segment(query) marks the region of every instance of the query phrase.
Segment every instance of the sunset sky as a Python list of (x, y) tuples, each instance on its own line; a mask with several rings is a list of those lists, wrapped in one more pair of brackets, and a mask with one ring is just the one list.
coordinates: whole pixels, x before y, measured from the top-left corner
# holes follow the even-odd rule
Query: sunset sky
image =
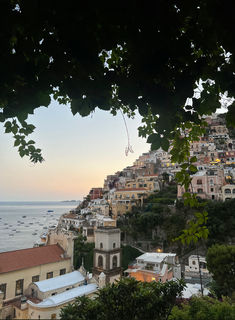
[(36, 146), (42, 149), (45, 160), (42, 164), (31, 164), (28, 158), (20, 158), (17, 149), (13, 147), (13, 140), (11, 134), (4, 134), (3, 124), (0, 125), (0, 201), (29, 200), (58, 200), (81, 199), (89, 192), (90, 188), (103, 186), (103, 181), (107, 174), (111, 174), (131, 164), (140, 154), (149, 150), (149, 146), (145, 139), (139, 138), (137, 129), (141, 122), (141, 117), (137, 115), (134, 120), (126, 118), (131, 142), (134, 152), (126, 156), (125, 151), (127, 140), (125, 125), (120, 113), (114, 117), (108, 112), (99, 110), (84, 119), (78, 115), (73, 116), (68, 106), (62, 106), (53, 101), (49, 108), (40, 108), (36, 110), (34, 115), (29, 118), (29, 122), (36, 126), (35, 133), (31, 136), (36, 142)]

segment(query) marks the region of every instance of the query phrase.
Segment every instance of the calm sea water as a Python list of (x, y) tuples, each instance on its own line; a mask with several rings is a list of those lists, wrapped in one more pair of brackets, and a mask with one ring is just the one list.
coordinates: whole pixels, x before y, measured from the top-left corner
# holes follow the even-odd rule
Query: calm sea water
[[(58, 220), (61, 215), (75, 208), (79, 204), (75, 202), (0, 202), (0, 252), (8, 251), (33, 247), (34, 243), (40, 240), (40, 235), (44, 232), (46, 232), (48, 227), (53, 225), (57, 225)], [(53, 210), (53, 212), (48, 212), (48, 210)]]

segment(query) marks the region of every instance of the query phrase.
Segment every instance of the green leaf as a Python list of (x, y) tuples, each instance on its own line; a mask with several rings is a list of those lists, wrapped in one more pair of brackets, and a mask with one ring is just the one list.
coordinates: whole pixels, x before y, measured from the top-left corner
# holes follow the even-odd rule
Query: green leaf
[(35, 141), (31, 140), (30, 139), (27, 143), (28, 145), (33, 144), (35, 144)]
[(149, 136), (147, 140), (147, 143), (152, 143), (159, 140), (160, 139), (159, 134), (155, 133), (154, 133), (150, 135)]
[(20, 144), (20, 140), (18, 138), (16, 141), (15, 139), (14, 146), (19, 146)]
[(22, 158), (25, 154), (25, 150), (20, 150), (19, 153)]
[(8, 121), (3, 125), (6, 127), (11, 127), (11, 125), (12, 125), (10, 121)]
[(197, 158), (198, 157), (195, 156), (191, 157), (190, 161), (191, 163), (196, 162), (197, 162)]
[(9, 133), (12, 132), (11, 127), (8, 126), (7, 128), (6, 126), (5, 133)]
[(163, 138), (162, 140), (161, 138), (161, 146), (163, 150), (167, 152), (169, 148), (169, 140), (167, 138)]

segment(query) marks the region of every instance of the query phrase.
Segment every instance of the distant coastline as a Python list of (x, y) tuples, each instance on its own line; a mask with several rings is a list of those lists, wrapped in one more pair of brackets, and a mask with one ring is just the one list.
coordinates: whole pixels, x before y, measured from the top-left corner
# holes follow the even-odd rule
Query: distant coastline
[(80, 200), (64, 200), (64, 201), (60, 201), (64, 203), (65, 202), (65, 203), (70, 202), (80, 202)]

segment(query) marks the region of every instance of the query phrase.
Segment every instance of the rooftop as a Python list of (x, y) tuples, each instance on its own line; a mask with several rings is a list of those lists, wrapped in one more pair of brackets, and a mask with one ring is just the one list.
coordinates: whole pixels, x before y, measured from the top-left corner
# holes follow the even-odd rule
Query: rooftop
[(90, 284), (86, 285), (80, 286), (70, 290), (68, 290), (64, 292), (50, 297), (45, 299), (41, 302), (36, 304), (29, 300), (28, 299), (27, 303), (38, 308), (46, 308), (55, 306), (63, 304), (71, 301), (77, 297), (84, 296), (82, 295), (87, 295), (96, 291), (97, 291), (97, 285), (95, 284)]
[(68, 273), (63, 275), (48, 279), (36, 282), (35, 283), (35, 284), (39, 289), (41, 292), (45, 292), (55, 290), (57, 289), (66, 287), (77, 284), (81, 282), (85, 279), (83, 275), (78, 271), (74, 271), (70, 273)]
[(142, 255), (136, 258), (138, 260), (144, 260), (144, 262), (156, 263), (160, 263), (161, 262), (167, 257), (172, 256), (170, 257), (174, 257), (177, 255), (173, 253), (159, 253), (151, 252), (149, 253), (145, 253)]
[(64, 255), (65, 251), (57, 244), (51, 245), (31, 248), (12, 251), (4, 252), (0, 253), (0, 274), (3, 273), (10, 272), (18, 270), (30, 268), (36, 266), (62, 261), (71, 258), (67, 257), (65, 259)]

